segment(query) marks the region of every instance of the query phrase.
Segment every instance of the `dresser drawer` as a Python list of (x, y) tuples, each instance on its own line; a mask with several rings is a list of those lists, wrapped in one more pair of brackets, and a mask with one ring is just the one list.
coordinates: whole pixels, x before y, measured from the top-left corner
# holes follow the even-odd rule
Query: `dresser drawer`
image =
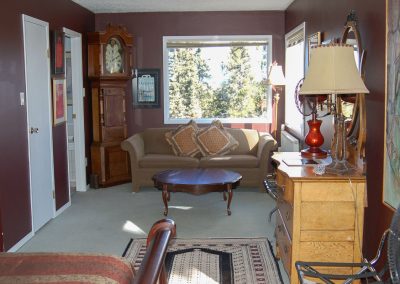
[(341, 181), (319, 182), (302, 182), (301, 198), (303, 201), (314, 202), (355, 202), (359, 194), (363, 195), (364, 183), (350, 182), (347, 179), (345, 182)]
[(294, 195), (294, 184), (292, 180), (287, 176), (285, 174), (278, 170), (277, 173), (276, 178), (276, 182), (279, 188), (278, 189), (278, 198), (280, 198), (293, 205)]
[(292, 244), (291, 239), (284, 225), (284, 223), (282, 219), (278, 213), (277, 216), (277, 222), (276, 226), (275, 231), (276, 238), (278, 251), (284, 267), (289, 276), (290, 276), (291, 272), (292, 250)]
[(353, 250), (354, 244), (353, 242), (300, 242), (299, 253), (299, 260), (305, 261), (328, 262), (342, 262), (347, 263), (355, 261), (354, 258), (354, 254)]
[(289, 235), (291, 239), (293, 235), (293, 206), (289, 203), (282, 199), (278, 199), (277, 204), (279, 211), (278, 209), (278, 214), (284, 223)]
[(356, 218), (355, 211), (353, 202), (301, 202), (301, 212), (300, 216), (301, 228), (302, 231), (353, 231), (354, 233)]

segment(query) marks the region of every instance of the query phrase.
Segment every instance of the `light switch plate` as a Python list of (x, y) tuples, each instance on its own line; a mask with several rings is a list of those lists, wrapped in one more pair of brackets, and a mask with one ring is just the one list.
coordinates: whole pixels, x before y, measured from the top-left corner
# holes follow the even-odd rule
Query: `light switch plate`
[(20, 92), (19, 95), (20, 93), (20, 105), (23, 106), (25, 105), (25, 96), (24, 92)]

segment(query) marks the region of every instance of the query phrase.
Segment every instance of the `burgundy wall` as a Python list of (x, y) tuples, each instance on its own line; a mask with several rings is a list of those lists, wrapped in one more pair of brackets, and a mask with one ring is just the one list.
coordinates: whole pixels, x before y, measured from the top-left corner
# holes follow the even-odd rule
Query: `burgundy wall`
[[(63, 27), (82, 33), (84, 40), (83, 44), (84, 64), (84, 81), (86, 81), (86, 45), (85, 36), (87, 31), (92, 31), (94, 27), (94, 14), (81, 7), (69, 0), (60, 0), (56, 1), (48, 0), (21, 0), (15, 1), (7, 0), (1, 4), (3, 8), (0, 12), (2, 23), (0, 30), (1, 41), (0, 50), (0, 147), (1, 151), (0, 168), (0, 204), (4, 237), (4, 244), (6, 249), (10, 248), (31, 231), (31, 221), (27, 137), (26, 106), (20, 106), (19, 92), (25, 92), (24, 60), (22, 14), (24, 14), (49, 22), (50, 30), (59, 29)], [(66, 156), (67, 150), (65, 142), (61, 143), (54, 143), (55, 163), (55, 176), (62, 179), (56, 183), (57, 190), (65, 191), (66, 185)], [(53, 128), (54, 141), (66, 141), (65, 125)], [(61, 202), (65, 204), (66, 200), (61, 200), (57, 205), (58, 209)]]
[[(96, 31), (105, 30), (106, 24), (111, 23), (125, 26), (129, 32), (134, 36), (135, 53), (134, 57), (135, 59), (134, 66), (138, 68), (158, 68), (162, 71), (163, 64), (162, 51), (162, 36), (209, 35), (272, 35), (273, 39), (273, 54), (272, 58), (278, 62), (283, 64), (284, 52), (284, 12), (264, 12), (192, 12), (144, 13), (100, 14), (96, 14)], [(131, 134), (141, 131), (149, 127), (161, 127), (165, 126), (163, 122), (164, 118), (163, 109), (163, 100), (161, 97), (161, 107), (158, 109), (133, 109), (132, 104), (132, 96), (128, 95), (127, 102), (128, 133)], [(270, 131), (270, 125), (264, 124), (236, 124), (231, 127), (238, 127), (253, 128), (264, 131)], [(284, 103), (281, 99), (280, 110), (279, 114), (283, 115)], [(161, 95), (163, 89), (161, 84)]]
[(367, 51), (366, 66), (366, 85), (370, 92), (366, 97), (367, 113), (367, 141), (366, 145), (368, 205), (365, 216), (364, 251), (368, 257), (372, 257), (376, 251), (381, 234), (389, 226), (393, 211), (385, 206), (382, 201), (383, 179), (382, 171), (383, 167), (384, 131), (385, 89), (385, 1), (367, 0), (340, 0), (332, 1), (310, 0), (295, 0), (286, 11), (285, 22), (286, 33), (302, 22), (306, 21), (306, 36), (319, 31), (323, 32), (323, 39), (340, 38), (347, 15), (351, 9), (355, 9), (359, 20), (359, 27), (364, 47)]
[(55, 196), (56, 210), (60, 209), (64, 205), (69, 201), (68, 176), (68, 162), (67, 157), (68, 153), (67, 146), (67, 140), (65, 134), (66, 133), (65, 124), (59, 126), (53, 127), (53, 147), (54, 167), (55, 167), (54, 171), (55, 189), (56, 187)]

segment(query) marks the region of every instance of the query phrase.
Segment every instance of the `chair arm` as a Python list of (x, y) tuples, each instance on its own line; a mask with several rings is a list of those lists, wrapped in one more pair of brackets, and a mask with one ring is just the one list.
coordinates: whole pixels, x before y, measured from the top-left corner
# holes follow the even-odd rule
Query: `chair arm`
[(260, 137), (258, 147), (257, 157), (259, 161), (260, 168), (264, 169), (265, 174), (269, 173), (271, 165), (270, 164), (270, 158), (272, 154), (273, 151), (276, 150), (278, 145), (276, 140), (268, 133), (265, 133), (260, 135)]
[(134, 278), (134, 284), (155, 284), (160, 279), (159, 283), (162, 284), (167, 283), (166, 275), (165, 266), (164, 264), (168, 246), (171, 239), (176, 236), (176, 226), (173, 220), (169, 219), (164, 219), (155, 223), (152, 227), (149, 233), (147, 240), (147, 250), (138, 272)]
[(143, 138), (141, 133), (137, 133), (132, 136), (121, 142), (121, 148), (126, 151), (128, 151), (130, 157), (131, 163), (131, 167), (134, 168), (138, 168), (139, 166), (138, 161), (139, 163), (139, 159), (143, 157), (145, 153), (144, 150), (144, 143)]

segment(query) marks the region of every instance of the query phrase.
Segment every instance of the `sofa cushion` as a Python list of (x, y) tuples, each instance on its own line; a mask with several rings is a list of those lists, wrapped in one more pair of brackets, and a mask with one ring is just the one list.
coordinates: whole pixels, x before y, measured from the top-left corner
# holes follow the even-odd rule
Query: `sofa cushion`
[(169, 154), (174, 155), (174, 153), (171, 147), (165, 138), (165, 133), (172, 130), (172, 128), (149, 128), (145, 130), (144, 130), (142, 135), (144, 143), (144, 150), (145, 154)]
[(193, 135), (197, 133), (199, 129), (195, 121), (191, 120), (187, 124), (179, 126), (174, 130), (169, 131), (165, 133), (165, 137), (167, 141), (171, 146), (174, 153), (179, 156), (193, 157), (197, 155), (200, 151), (198, 146), (193, 139)]
[(198, 145), (203, 156), (207, 156), (222, 155), (228, 153), (237, 147), (239, 142), (232, 137), (225, 129), (220, 121), (213, 121), (209, 127), (202, 129), (195, 134), (194, 138)]
[(258, 146), (259, 138), (260, 136), (258, 131), (254, 129), (241, 129), (229, 128), (225, 128), (239, 143), (238, 147), (234, 149), (229, 153), (232, 154), (246, 154), (257, 155)]
[(172, 154), (168, 155), (164, 154), (148, 154), (139, 160), (139, 167), (144, 168), (171, 168), (188, 167), (193, 168), (198, 167), (199, 163), (199, 159), (188, 157), (179, 157)]
[(199, 166), (202, 168), (257, 168), (259, 165), (257, 157), (252, 155), (226, 155), (222, 156), (215, 156), (203, 157), (200, 159)]

